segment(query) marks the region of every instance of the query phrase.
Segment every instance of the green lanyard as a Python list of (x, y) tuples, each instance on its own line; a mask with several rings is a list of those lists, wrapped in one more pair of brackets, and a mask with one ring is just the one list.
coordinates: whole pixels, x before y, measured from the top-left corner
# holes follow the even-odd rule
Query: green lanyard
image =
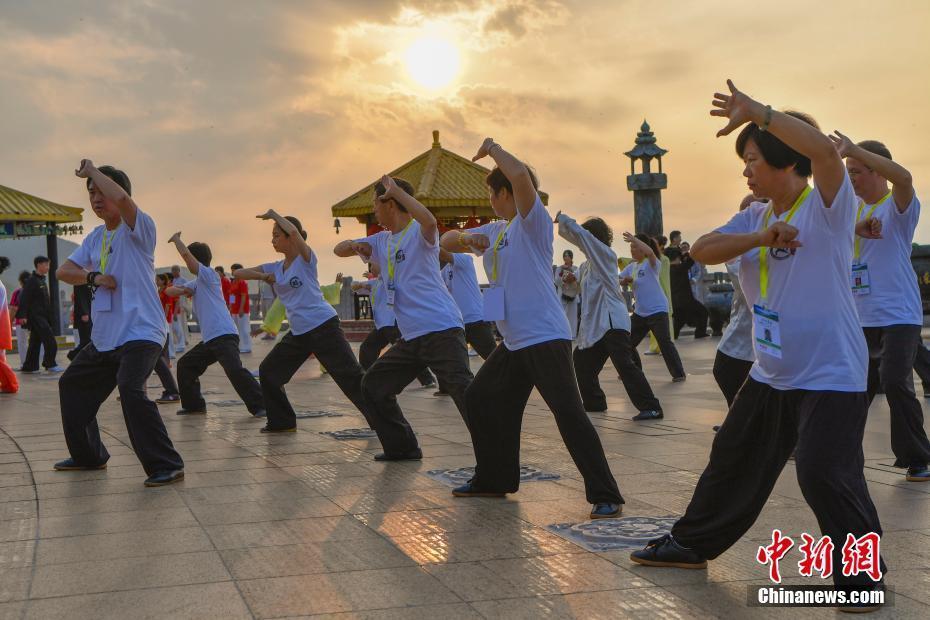
[(107, 235), (107, 230), (104, 228), (101, 245), (101, 252), (99, 262), (101, 274), (105, 274), (109, 260), (109, 254), (116, 236), (120, 229), (121, 225), (110, 235)]
[(414, 220), (412, 218), (402, 231), (396, 244), (392, 247), (390, 237), (388, 240), (388, 255), (387, 259), (388, 265), (388, 278), (393, 288), (395, 269), (395, 254), (402, 243), (405, 236)]
[(510, 220), (506, 226), (504, 227), (496, 238), (492, 252), (492, 267), (491, 284), (495, 285), (498, 279), (498, 249), (501, 241), (512, 224), (514, 220)]
[[(878, 201), (872, 205), (870, 209), (866, 214), (865, 220), (871, 218), (878, 206), (885, 202), (893, 193), (890, 191)], [(855, 239), (854, 244), (854, 262), (858, 263), (861, 252), (861, 239), (858, 235), (854, 235)], [(858, 223), (862, 218), (862, 212), (866, 205), (865, 205), (864, 201), (861, 201), (857, 212), (856, 223)]]
[[(767, 297), (769, 278), (767, 256), (767, 251), (765, 247), (761, 247), (759, 253), (760, 285), (760, 295), (764, 303)], [(784, 223), (790, 223), (800, 206), (812, 191), (812, 187), (807, 186), (797, 199), (789, 211)], [(769, 224), (769, 220), (773, 213), (773, 206), (770, 206), (766, 212), (761, 231), (767, 230)]]

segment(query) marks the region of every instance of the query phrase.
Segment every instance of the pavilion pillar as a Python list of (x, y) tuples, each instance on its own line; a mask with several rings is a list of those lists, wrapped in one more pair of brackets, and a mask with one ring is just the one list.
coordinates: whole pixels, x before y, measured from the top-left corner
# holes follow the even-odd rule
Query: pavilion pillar
[(48, 275), (48, 283), (50, 302), (50, 307), (52, 315), (51, 325), (53, 332), (56, 336), (61, 335), (61, 301), (59, 297), (59, 287), (56, 272), (59, 266), (57, 236), (54, 231), (55, 227), (55, 223), (47, 223), (53, 232), (46, 236), (47, 244), (47, 256), (50, 261), (50, 267)]

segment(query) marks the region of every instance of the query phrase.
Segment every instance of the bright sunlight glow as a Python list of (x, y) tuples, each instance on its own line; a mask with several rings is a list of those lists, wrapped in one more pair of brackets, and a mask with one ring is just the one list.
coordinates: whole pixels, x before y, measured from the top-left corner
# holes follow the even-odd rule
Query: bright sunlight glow
[(459, 52), (454, 45), (445, 40), (434, 38), (420, 38), (411, 44), (406, 53), (406, 61), (407, 69), (412, 79), (426, 88), (437, 89), (447, 85), (456, 77), (460, 64)]

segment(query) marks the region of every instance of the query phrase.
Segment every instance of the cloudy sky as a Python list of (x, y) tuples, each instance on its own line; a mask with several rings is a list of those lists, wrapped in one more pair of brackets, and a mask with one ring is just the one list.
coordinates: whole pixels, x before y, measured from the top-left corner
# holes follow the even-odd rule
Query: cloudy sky
[[(186, 239), (209, 241), (220, 264), (254, 264), (273, 259), (269, 225), (252, 219), (269, 207), (302, 218), (321, 257), (321, 279), (328, 280), (338, 271), (360, 272), (361, 263), (333, 258), (330, 247), (340, 239), (362, 232), (361, 224), (347, 221), (339, 238), (332, 227), (331, 205), (431, 146), (431, 130), (440, 129), (442, 145), (468, 157), (487, 134), (536, 167), (553, 206), (577, 216), (602, 215), (618, 230), (632, 228), (632, 197), (625, 184), (628, 150), (644, 117), (669, 153), (663, 164), (670, 181), (663, 200), (666, 229), (679, 228), (691, 239), (726, 219), (746, 190), (730, 138), (714, 139), (720, 121), (707, 115), (712, 94), (730, 77), (745, 91), (775, 107), (809, 111), (826, 130), (839, 129), (854, 139), (880, 138), (914, 175), (920, 197), (930, 190), (930, 4), (924, 0), (817, 2), (790, 0), (765, 4), (727, 1), (557, 0), (444, 1), (418, 0), (263, 1), (215, 0), (0, 0), (0, 183), (73, 206), (86, 206), (86, 193), (72, 172), (81, 157), (118, 165), (131, 175), (138, 204), (156, 218), (162, 239), (181, 229)], [(459, 69), (446, 85), (432, 89), (415, 80), (407, 49), (423, 39), (445, 41), (459, 53)], [(157, 250), (158, 265), (177, 261), (166, 242)], [(930, 243), (930, 217), (918, 227), (918, 241)], [(438, 60), (433, 77), (442, 78), (449, 69)]]

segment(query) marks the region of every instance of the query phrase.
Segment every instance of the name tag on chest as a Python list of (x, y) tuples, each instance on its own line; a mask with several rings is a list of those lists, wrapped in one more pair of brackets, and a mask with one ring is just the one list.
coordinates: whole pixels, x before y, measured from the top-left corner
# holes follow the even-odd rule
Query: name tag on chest
[(108, 312), (112, 310), (112, 305), (113, 291), (102, 287), (97, 289), (94, 293), (92, 304), (92, 310), (99, 312)]
[(779, 313), (756, 304), (753, 306), (754, 336), (757, 352), (769, 355), (778, 359), (782, 359), (782, 343), (780, 333)]
[(504, 288), (495, 286), (485, 290), (482, 297), (483, 305), (483, 317), (485, 321), (499, 321), (505, 319), (505, 293)]
[(385, 298), (387, 306), (394, 306), (395, 302), (395, 295), (396, 291), (394, 287), (389, 286), (385, 288)]
[(862, 263), (851, 265), (850, 279), (850, 283), (853, 294), (857, 296), (869, 295), (871, 293), (870, 282), (870, 272), (867, 264)]

